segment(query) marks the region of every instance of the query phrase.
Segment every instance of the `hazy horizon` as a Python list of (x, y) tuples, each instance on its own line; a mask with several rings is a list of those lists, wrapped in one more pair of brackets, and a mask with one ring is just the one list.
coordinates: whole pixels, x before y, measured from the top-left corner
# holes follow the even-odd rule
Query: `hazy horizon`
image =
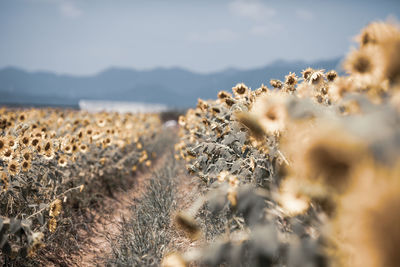
[(7, 69), (15, 69), (26, 72), (31, 73), (50, 73), (62, 76), (85, 77), (89, 77), (96, 76), (102, 73), (112, 70), (126, 70), (140, 72), (149, 72), (157, 70), (181, 70), (200, 75), (207, 75), (225, 72), (230, 70), (235, 71), (249, 71), (261, 69), (265, 67), (273, 66), (274, 63), (296, 63), (300, 62), (313, 64), (319, 62), (340, 60), (344, 57), (336, 57), (334, 58), (330, 58), (317, 60), (313, 61), (301, 60), (277, 59), (269, 63), (258, 66), (250, 67), (246, 68), (234, 67), (227, 67), (222, 69), (210, 71), (198, 71), (183, 67), (179, 66), (156, 66), (142, 69), (129, 66), (124, 67), (122, 66), (110, 66), (100, 70), (93, 73), (85, 73), (81, 74), (69, 73), (64, 73), (46, 69), (42, 69), (30, 70), (23, 67), (15, 66), (11, 65), (0, 67), (0, 71)]
[(29, 71), (47, 71), (63, 74), (86, 76), (95, 74), (113, 67), (140, 70), (150, 70), (156, 68), (180, 68), (199, 73), (211, 73), (231, 68), (238, 69), (253, 69), (267, 65), (277, 60), (314, 62), (321, 60), (343, 57), (354, 44), (353, 37), (368, 23), (375, 20), (385, 20), (389, 18), (400, 18), (400, 4), (395, 0), (379, 1), (368, 0), (346, 1), (342, 0), (332, 2), (307, 0), (300, 2), (292, 0), (229, 0), (196, 2), (179, 0), (165, 1), (112, 1), (100, 0), (95, 2), (86, 0), (2, 0), (0, 4), (0, 68), (12, 66)]

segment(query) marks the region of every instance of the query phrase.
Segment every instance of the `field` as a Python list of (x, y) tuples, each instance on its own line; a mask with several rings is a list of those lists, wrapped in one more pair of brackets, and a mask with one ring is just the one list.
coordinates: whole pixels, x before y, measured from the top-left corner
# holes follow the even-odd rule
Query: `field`
[[(232, 92), (220, 91), (215, 100), (199, 100), (196, 107), (179, 116), (173, 113), (143, 114), (103, 112), (91, 113), (83, 111), (60, 109), (0, 109), (0, 175), (1, 195), (0, 242), (2, 263), (7, 266), (276, 266), (400, 266), (400, 178), (400, 30), (398, 25), (376, 22), (368, 25), (357, 38), (359, 47), (350, 51), (343, 63), (347, 75), (339, 76), (335, 70), (306, 69), (300, 74), (288, 73), (284, 81), (272, 80), (254, 91), (241, 83), (233, 87)], [(164, 123), (167, 117), (177, 118), (179, 127)]]

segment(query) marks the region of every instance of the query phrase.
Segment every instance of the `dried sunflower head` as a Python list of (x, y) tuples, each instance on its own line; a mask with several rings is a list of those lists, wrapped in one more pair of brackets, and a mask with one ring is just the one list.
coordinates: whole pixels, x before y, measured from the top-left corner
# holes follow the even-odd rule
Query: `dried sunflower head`
[(281, 89), (283, 85), (281, 81), (280, 80), (272, 79), (274, 80), (270, 80), (270, 84), (273, 88), (277, 89)]
[(68, 162), (67, 158), (63, 156), (61, 156), (58, 161), (58, 166), (62, 167), (66, 167)]
[(30, 170), (31, 166), (31, 162), (28, 160), (24, 160), (21, 165), (23, 173), (24, 172), (28, 172)]
[(333, 82), (336, 78), (338, 75), (336, 71), (334, 70), (332, 70), (326, 73), (326, 77), (329, 82)]
[(20, 167), (18, 162), (14, 160), (13, 160), (8, 163), (8, 173), (11, 175), (17, 175), (20, 171)]
[(309, 81), (309, 79), (311, 76), (315, 71), (315, 70), (311, 68), (308, 68), (302, 71), (302, 75), (304, 80)]
[(289, 74), (285, 76), (285, 85), (288, 89), (290, 91), (294, 91), (295, 89), (295, 87), (294, 87), (297, 83), (297, 78), (295, 74), (290, 72)]
[(48, 223), (48, 227), (50, 232), (53, 233), (56, 231), (57, 226), (57, 222), (56, 218), (53, 217), (49, 219)]
[(62, 201), (60, 199), (56, 199), (50, 204), (49, 211), (49, 216), (52, 217), (56, 218), (57, 217), (60, 215), (62, 208)]
[(248, 91), (249, 91), (248, 87), (244, 84), (242, 83), (237, 84), (234, 88), (233, 86), (232, 90), (233, 92), (236, 97), (239, 97), (247, 95)]
[(400, 31), (398, 25), (392, 23), (378, 22), (372, 22), (366, 27), (362, 30), (361, 34), (356, 37), (356, 40), (360, 43), (360, 47), (362, 48), (366, 46), (377, 45), (378, 45), (387, 40), (387, 39), (400, 34)]
[(282, 132), (285, 128), (288, 116), (283, 96), (277, 95), (269, 95), (267, 96), (259, 97), (255, 102), (252, 108), (250, 113), (258, 122), (264, 130), (264, 132), (272, 134)]

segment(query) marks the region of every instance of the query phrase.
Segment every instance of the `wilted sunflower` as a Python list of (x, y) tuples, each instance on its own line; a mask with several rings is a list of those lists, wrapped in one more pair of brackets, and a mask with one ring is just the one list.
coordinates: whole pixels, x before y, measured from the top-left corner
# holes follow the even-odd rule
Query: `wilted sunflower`
[(273, 88), (280, 89), (281, 89), (283, 85), (281, 81), (280, 80), (272, 79), (274, 80), (270, 80), (270, 84)]
[(33, 138), (31, 141), (31, 145), (35, 147), (36, 146), (39, 144), (40, 140), (39, 138)]
[(18, 144), (18, 143), (15, 138), (9, 135), (8, 137), (7, 135), (6, 142), (7, 145), (10, 149), (15, 150), (17, 148)]
[(233, 96), (229, 93), (225, 91), (220, 91), (218, 94), (218, 98), (220, 99), (224, 99), (230, 97), (231, 97)]
[(306, 69), (301, 72), (304, 80), (309, 81), (309, 79), (315, 70), (311, 68), (308, 68)]
[(344, 144), (340, 141), (332, 142), (334, 140), (315, 140), (318, 141), (314, 143), (305, 151), (305, 159), (308, 166), (309, 176), (312, 179), (317, 179), (321, 176), (327, 184), (340, 188), (345, 187), (345, 183), (348, 179), (352, 166), (358, 159), (357, 154), (351, 150), (349, 144)]
[(64, 153), (71, 154), (73, 149), (72, 150), (72, 146), (70, 144), (66, 144), (63, 148), (64, 149), (62, 149)]
[(248, 87), (244, 84), (242, 83), (237, 84), (234, 88), (233, 86), (232, 90), (233, 92), (236, 97), (244, 96), (247, 95), (248, 91), (249, 91)]
[(27, 115), (24, 113), (20, 113), (18, 116), (18, 121), (21, 122), (25, 122), (27, 118)]
[(223, 100), (225, 100), (225, 104), (230, 107), (236, 103), (235, 99), (233, 98), (228, 97)]
[(37, 153), (41, 155), (41, 153), (42, 155), (44, 151), (43, 146), (43, 144), (39, 143), (40, 144), (37, 144), (35, 148)]
[(336, 71), (334, 70), (332, 70), (326, 73), (326, 77), (329, 82), (333, 82), (336, 78), (338, 75)]
[(31, 162), (27, 160), (24, 160), (21, 165), (22, 167), (22, 171), (24, 172), (28, 172), (30, 170), (31, 166)]
[(103, 144), (103, 148), (105, 148), (111, 145), (112, 141), (111, 138), (107, 137), (108, 138), (103, 139), (102, 144)]
[(263, 85), (259, 88), (255, 90), (255, 95), (258, 96), (262, 95), (263, 94), (268, 93), (268, 87), (263, 84), (261, 84)]
[(56, 138), (57, 134), (53, 129), (52, 132), (51, 130), (48, 134), (48, 137), (52, 139)]
[(13, 157), (13, 151), (11, 149), (7, 148), (4, 151), (3, 149), (2, 158), (3, 160), (8, 161), (12, 159)]
[(14, 126), (14, 122), (9, 120), (6, 122), (6, 127), (8, 128), (12, 128)]
[(398, 25), (382, 22), (373, 22), (363, 29), (360, 35), (355, 38), (359, 42), (361, 47), (363, 47), (371, 45), (378, 45), (387, 40), (387, 39), (400, 34), (400, 31)]
[(81, 139), (79, 140), (83, 139), (84, 135), (83, 131), (81, 130), (80, 130), (77, 135), (78, 139)]
[(68, 162), (66, 157), (62, 156), (61, 156), (58, 161), (58, 165), (61, 167), (66, 167)]
[(78, 153), (79, 148), (77, 144), (76, 145), (75, 143), (71, 145), (71, 150), (74, 155), (77, 151)]
[(54, 158), (55, 154), (53, 150), (51, 149), (49, 150), (44, 152), (43, 155), (46, 160), (52, 160)]
[(106, 124), (106, 120), (102, 118), (100, 118), (96, 121), (97, 125), (97, 126), (102, 127), (104, 127)]
[(268, 96), (263, 96), (258, 98), (254, 104), (251, 110), (250, 114), (256, 118), (259, 123), (266, 133), (275, 133), (283, 131), (285, 127), (287, 118), (287, 111), (284, 102), (283, 96), (275, 95), (270, 95)]
[(88, 146), (85, 144), (80, 144), (79, 146), (80, 152), (84, 153), (88, 152)]
[(295, 90), (295, 86), (297, 83), (297, 78), (295, 74), (290, 72), (289, 74), (285, 76), (285, 86), (286, 90), (290, 91), (294, 91)]
[(312, 72), (310, 77), (309, 78), (309, 84), (314, 86), (319, 87), (323, 84), (325, 78), (324, 71), (325, 70), (318, 70), (313, 72)]
[(49, 216), (52, 217), (56, 218), (57, 217), (60, 215), (62, 207), (62, 201), (60, 199), (56, 199), (50, 204), (49, 211)]
[(57, 222), (56, 218), (50, 218), (50, 220), (48, 222), (48, 226), (49, 230), (51, 233), (55, 232), (55, 231), (57, 227)]
[(43, 139), (44, 135), (44, 133), (40, 131), (36, 130), (38, 131), (34, 132), (34, 137), (41, 139)]
[(319, 123), (316, 128), (305, 132), (307, 140), (301, 140), (301, 143), (296, 142), (296, 137), (292, 135), (293, 141), (289, 141), (287, 149), (289, 154), (293, 154), (293, 170), (300, 178), (305, 179), (317, 184), (321, 183), (332, 191), (341, 193), (346, 190), (351, 181), (351, 174), (361, 161), (368, 156), (366, 145), (360, 140), (344, 131), (340, 126), (328, 125), (324, 123)]
[(209, 107), (209, 106), (206, 101), (203, 100), (199, 98), (197, 103), (196, 107), (203, 111), (206, 111)]
[(28, 135), (24, 135), (20, 140), (20, 145), (24, 147), (27, 147), (29, 145), (30, 141), (30, 139)]
[(95, 130), (92, 136), (93, 140), (97, 140), (101, 138), (103, 135), (101, 131), (97, 130)]
[(363, 77), (364, 79), (368, 75), (376, 79), (381, 79), (381, 75), (382, 71), (380, 64), (380, 59), (382, 58), (381, 53), (379, 48), (375, 47), (367, 47), (360, 50), (352, 50), (347, 56), (343, 64), (343, 68), (350, 74), (355, 74)]
[(86, 130), (86, 134), (87, 136), (91, 136), (93, 133), (93, 129), (91, 128), (87, 128)]
[(44, 153), (46, 153), (52, 150), (53, 146), (52, 142), (50, 141), (48, 141), (44, 143), (43, 146)]
[(17, 175), (20, 171), (20, 167), (18, 162), (14, 160), (13, 160), (9, 162), (8, 167), (8, 173), (11, 175)]

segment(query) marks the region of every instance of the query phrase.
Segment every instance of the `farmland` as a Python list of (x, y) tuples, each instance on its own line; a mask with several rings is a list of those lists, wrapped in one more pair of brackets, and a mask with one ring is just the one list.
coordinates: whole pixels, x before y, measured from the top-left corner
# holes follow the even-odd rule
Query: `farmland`
[(362, 30), (357, 38), (359, 47), (350, 51), (342, 64), (347, 75), (340, 76), (337, 71), (306, 68), (300, 74), (288, 73), (284, 81), (272, 80), (254, 90), (241, 83), (226, 91), (220, 91), (214, 100), (198, 100), (197, 106), (177, 117), (179, 127), (163, 125), (162, 114), (139, 114), (108, 112), (91, 113), (84, 111), (51, 108), (35, 109), (1, 109), (0, 114), (0, 154), (1, 202), (0, 241), (2, 262), (10, 266), (61, 265), (154, 266), (399, 266), (400, 260), (397, 250), (400, 244), (399, 226), (400, 220), (399, 139), (400, 101), (400, 29), (396, 24), (373, 22)]

